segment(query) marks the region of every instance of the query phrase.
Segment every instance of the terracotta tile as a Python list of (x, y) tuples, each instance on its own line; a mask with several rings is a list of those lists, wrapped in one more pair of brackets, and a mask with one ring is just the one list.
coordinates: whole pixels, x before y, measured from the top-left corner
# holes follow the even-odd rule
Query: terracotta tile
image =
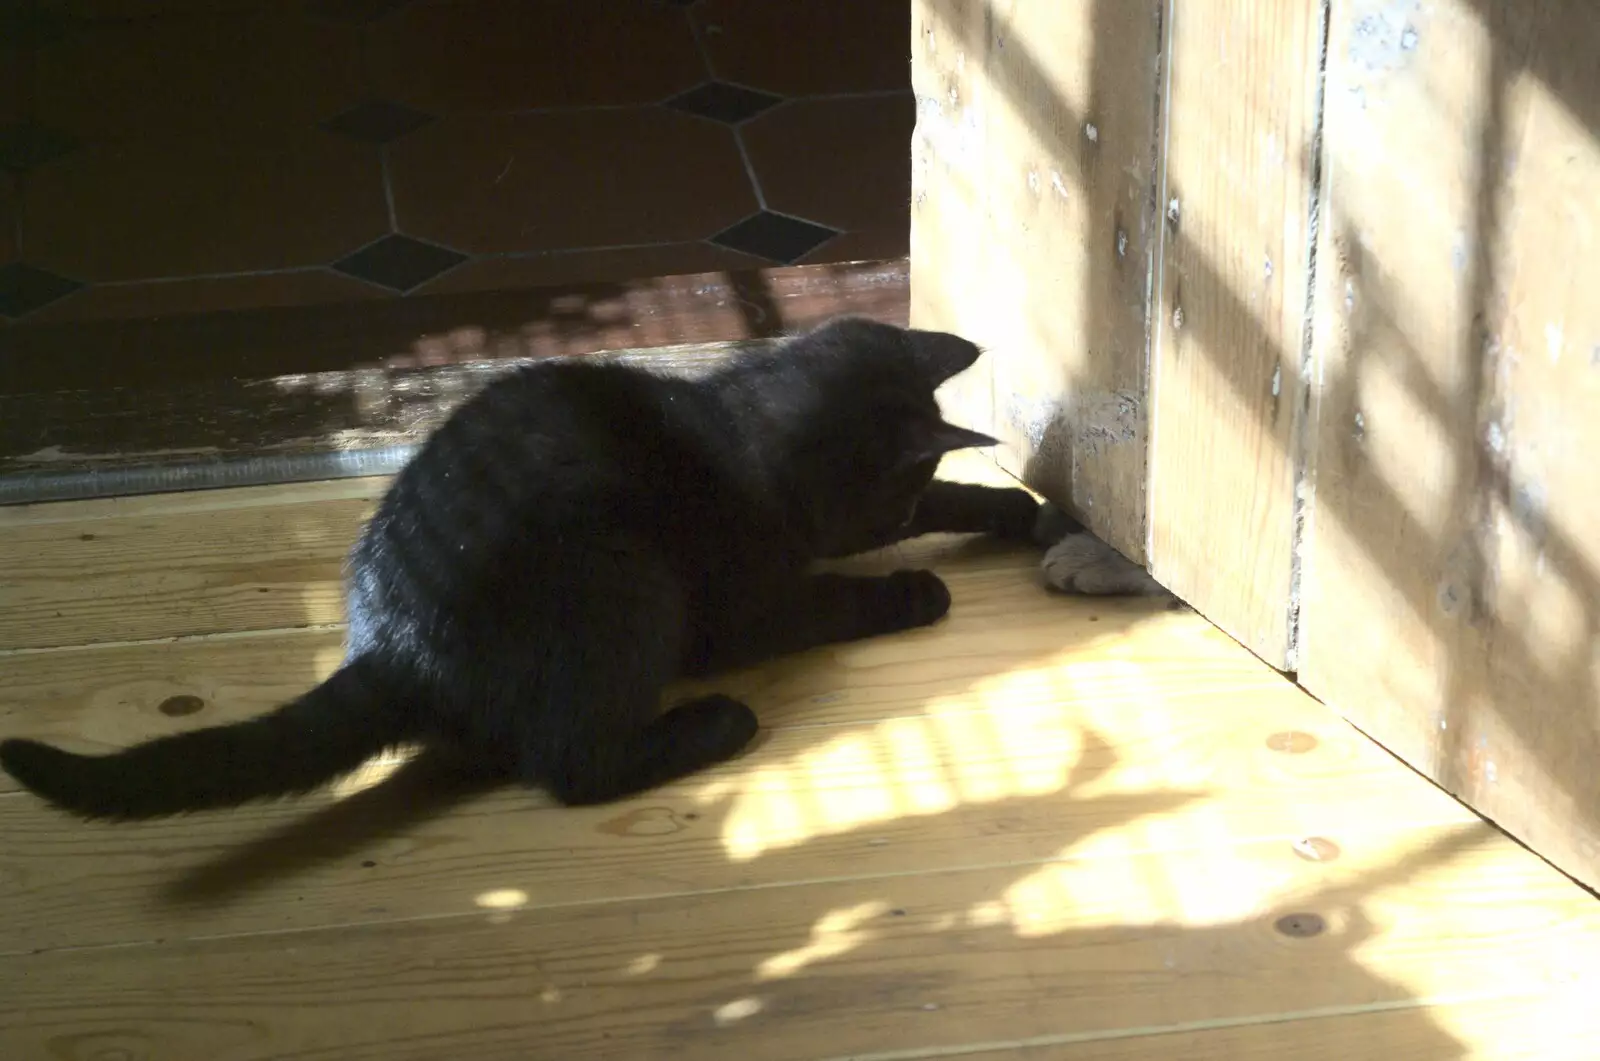
[(311, 127), (251, 145), (199, 142), (179, 145), (169, 141), (88, 146), (30, 175), (23, 213), (22, 238), (31, 262), (77, 278), (101, 282), (256, 271), (326, 264), (380, 237), (388, 227), (378, 148), (353, 142)]
[(0, 169), (12, 174), (25, 173), (71, 152), (79, 146), (76, 139), (57, 130), (30, 120), (24, 120), (0, 126)]
[(385, 290), (324, 269), (298, 272), (144, 283), (89, 286), (26, 318), (27, 324), (63, 321), (156, 318), (233, 310), (314, 305), (389, 297)]
[(659, 102), (706, 78), (687, 18), (681, 12), (631, 0), (583, 0), (579, 2), (529, 2), (525, 0), (420, 0), (377, 24), (373, 29), (372, 67), (376, 91), (433, 112), (506, 111), (559, 106)]
[(390, 172), (400, 229), (410, 235), (472, 253), (507, 253), (685, 241), (707, 237), (757, 209), (732, 132), (719, 124), (656, 107), (511, 115), (460, 115), (448, 117), (408, 135), (389, 148)]
[(843, 233), (796, 261), (797, 265), (833, 264), (851, 262), (888, 261), (907, 257), (909, 253), (909, 214), (900, 225)]
[(551, 253), (531, 256), (480, 259), (468, 263), (422, 286), (416, 293), (444, 293), (501, 290), (574, 284), (615, 282), (659, 277), (768, 267), (767, 261), (724, 248), (697, 242), (640, 247)]
[(18, 182), (15, 176), (0, 174), (0, 266), (13, 261), (17, 255), (16, 237), (18, 222), (18, 212), (20, 208)]
[(70, 28), (73, 15), (63, 0), (0, 0), (0, 47), (11, 46), (26, 52), (44, 43), (58, 39)]
[(742, 136), (771, 209), (846, 230), (867, 230), (890, 226), (909, 216), (911, 158), (910, 141), (915, 121), (915, 106), (911, 95), (794, 102), (759, 116), (742, 127)]
[(910, 89), (911, 23), (910, 0), (705, 0), (691, 11), (700, 29), (716, 77), (783, 94), (798, 95)]
[(230, 12), (247, 12), (277, 6), (270, 0), (39, 0), (42, 6), (77, 19), (122, 20), (174, 15), (212, 14)]
[(31, 63), (12, 40), (0, 40), (0, 126), (8, 125), (22, 120), (26, 112), (25, 104), (28, 94), (27, 83), (30, 77)]
[(240, 140), (268, 131), (307, 126), (347, 110), (364, 99), (360, 71), (360, 30), (278, 8), (241, 12), (86, 23), (38, 53), (38, 119), (93, 142), (195, 136)]
[(308, 0), (305, 7), (308, 12), (323, 18), (354, 23), (373, 22), (405, 6), (411, 0)]

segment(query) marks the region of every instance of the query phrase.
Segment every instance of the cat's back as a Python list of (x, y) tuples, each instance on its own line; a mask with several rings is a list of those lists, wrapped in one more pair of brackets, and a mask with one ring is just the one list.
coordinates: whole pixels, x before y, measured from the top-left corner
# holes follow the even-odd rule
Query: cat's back
[(485, 387), (450, 416), (399, 474), (367, 528), (354, 558), (358, 568), (429, 572), (428, 584), (458, 587), (515, 571), (554, 578), (574, 552), (599, 543), (657, 544), (671, 552), (689, 525), (727, 524), (743, 501), (725, 473), (728, 460), (714, 397), (703, 385), (613, 363), (572, 360), (545, 362), (514, 371)]

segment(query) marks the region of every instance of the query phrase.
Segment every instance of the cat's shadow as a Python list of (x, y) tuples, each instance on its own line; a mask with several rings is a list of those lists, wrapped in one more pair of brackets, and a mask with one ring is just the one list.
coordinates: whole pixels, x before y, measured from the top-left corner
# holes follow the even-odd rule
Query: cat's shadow
[(341, 861), (446, 814), (469, 801), (508, 784), (501, 779), (471, 777), (460, 770), (457, 763), (443, 755), (425, 751), (405, 762), (380, 782), (291, 821), (239, 847), (232, 848), (165, 883), (159, 898), (167, 904), (181, 906), (216, 906), (275, 881)]

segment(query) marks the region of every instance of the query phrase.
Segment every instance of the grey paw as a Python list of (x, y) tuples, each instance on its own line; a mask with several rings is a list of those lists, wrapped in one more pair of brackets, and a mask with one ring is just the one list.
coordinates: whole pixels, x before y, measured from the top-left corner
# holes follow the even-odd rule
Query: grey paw
[(1052, 588), (1067, 593), (1095, 596), (1155, 596), (1169, 593), (1144, 568), (1134, 563), (1088, 532), (1081, 531), (1063, 537), (1047, 551), (1041, 565), (1046, 583)]

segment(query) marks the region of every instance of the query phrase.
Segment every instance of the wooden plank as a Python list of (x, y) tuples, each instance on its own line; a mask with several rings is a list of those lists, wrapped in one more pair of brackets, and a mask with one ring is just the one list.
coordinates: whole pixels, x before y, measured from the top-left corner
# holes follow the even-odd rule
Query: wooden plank
[[(368, 479), (359, 494), (276, 505), (265, 503), (271, 496), (236, 489), (195, 494), (175, 511), (148, 510), (142, 514), (106, 517), (87, 522), (19, 519), (0, 526), (0, 552), (8, 561), (0, 576), (0, 649), (29, 648), (334, 623), (342, 620), (341, 568), (361, 521), (369, 514), (387, 481)], [(316, 492), (292, 486), (293, 496), (316, 498)], [(106, 501), (75, 503), (111, 507)]]
[[(137, 497), (0, 507), (0, 553), (17, 561), (0, 575), (0, 650), (323, 624), (342, 619), (341, 569), (358, 529), (388, 484), (384, 477), (161, 495), (147, 501)], [(420, 443), (460, 402), (497, 375), (525, 361), (507, 359), (408, 373), (386, 391), (381, 414), (351, 413), (364, 426), (339, 428), (343, 443), (354, 447)], [(704, 373), (750, 345), (719, 342), (597, 355), (686, 375)], [(313, 393), (346, 393), (360, 374), (332, 373), (274, 383)], [(112, 446), (111, 451), (81, 454), (91, 465), (148, 459), (150, 455)], [(285, 452), (326, 449), (327, 435), (313, 431), (287, 444)], [(270, 430), (254, 444), (268, 449), (278, 444)], [(230, 431), (226, 417), (218, 413), (213, 422)], [(58, 453), (62, 464), (77, 467), (70, 455)]]
[(928, 682), (919, 665), (962, 643), (962, 630), (886, 642), (902, 658), (873, 664), (870, 648), (836, 662), (809, 660), (820, 693), (797, 703), (747, 694), (770, 728), (760, 748), (745, 758), (621, 805), (567, 810), (523, 790), (455, 795), (420, 772), (372, 770), (326, 795), (274, 806), (121, 827), (69, 822), (23, 793), (0, 799), (0, 873), (9, 917), (0, 929), (0, 953), (409, 919), (470, 913), (474, 896), (503, 886), (524, 889), (534, 905), (563, 905), (685, 893), (713, 893), (840, 877), (897, 875), (958, 866), (1041, 863), (1060, 858), (1117, 859), (1139, 851), (1176, 851), (1273, 838), (1286, 847), (1317, 836), (1334, 851), (1363, 843), (1375, 822), (1404, 829), (1477, 822), (1466, 809), (1417, 778), (1287, 682), (1180, 687), (1131, 663), (1115, 681), (1092, 643), (1024, 663), (1012, 658), (965, 683), (951, 675)]
[(913, 6), (913, 81), (919, 105), (913, 148), (912, 260), (913, 324), (959, 331), (994, 351), (980, 373), (953, 386), (947, 402), (963, 420), (987, 427), (1001, 439), (1000, 464), (1052, 499), (1072, 506), (1097, 534), (1136, 560), (1144, 557), (1145, 439), (1145, 316), (1153, 232), (1154, 116), (1160, 13), (1155, 3), (991, 5), (983, 0), (916, 0)]
[[(0, 571), (0, 651), (320, 625), (343, 621), (341, 568), (362, 524), (387, 486), (386, 478), (371, 478), (9, 507), (0, 507), (0, 553), (8, 562)], [(1003, 485), (1016, 483), (985, 461), (963, 453), (942, 468), (951, 477)], [(899, 550), (942, 549), (934, 539)]]
[[(1410, 776), (1209, 624), (1151, 601), (1097, 601), (1050, 596), (1038, 587), (1036, 551), (934, 537), (849, 564), (857, 568), (932, 564), (943, 570), (957, 600), (950, 619), (933, 630), (816, 652), (713, 683), (757, 705), (773, 734), (752, 758), (629, 805), (569, 813), (515, 791), (413, 821), (405, 812), (421, 801), (412, 786), (339, 801), (366, 779), (336, 790), (334, 798), (126, 828), (71, 826), (23, 794), (0, 800), (7, 850), (0, 854), (0, 878), (18, 885), (4, 896), (20, 935), (0, 937), (0, 952), (187, 935), (255, 931), (460, 912), (465, 881), (538, 880), (539, 903), (764, 885), (837, 874), (843, 864), (865, 872), (914, 872), (927, 865), (1048, 859), (1060, 854), (1064, 836), (1110, 831), (1142, 800), (1145, 822), (1107, 834), (1107, 853), (1260, 836), (1350, 835), (1374, 818), (1417, 825), (1469, 820), (1463, 809)], [(0, 706), (4, 732), (59, 738), (90, 748), (259, 712), (325, 674), (338, 658), (337, 630), (308, 630), (11, 654)], [(192, 510), (197, 494), (164, 499), (191, 517), (190, 532), (285, 495), (294, 506), (319, 503), (315, 488), (241, 490), (210, 515)], [(41, 507), (86, 514), (82, 523), (49, 522), (67, 538), (126, 506), (156, 517), (162, 498)], [(942, 469), (953, 478), (1003, 480), (991, 464), (969, 456)], [(159, 707), (170, 696), (198, 697), (202, 710), (169, 718)], [(1007, 812), (1004, 829), (988, 825), (995, 804), (1010, 795), (1038, 797)], [(732, 851), (751, 866), (730, 884), (723, 866)], [(804, 841), (805, 858), (780, 857)], [(274, 880), (248, 885), (265, 868)]]
[[(1574, 991), (1454, 1004), (1405, 1006), (1390, 1010), (1364, 1009), (1354, 1013), (1314, 1014), (1299, 1018), (1216, 1027), (1210, 1020), (1200, 1029), (1162, 1027), (1125, 1037), (1084, 1039), (1067, 1032), (1054, 1041), (1021, 1044), (955, 1055), (970, 1061), (1153, 1061), (1180, 1057), (1184, 1061), (1339, 1061), (1380, 1057), (1447, 1061), (1588, 1061), (1593, 1055), (1595, 1029), (1585, 1015), (1586, 1001)], [(893, 1052), (860, 1061), (896, 1061)]]
[(1306, 572), (1303, 683), (1385, 744), (1582, 881), (1600, 886), (1600, 655), (1600, 504), (1593, 486), (1592, 456), (1600, 442), (1600, 245), (1600, 119), (1600, 26), (1587, 3), (1493, 4), (1471, 0), (1399, 5), (1361, 0), (1336, 6), (1329, 51), (1326, 189), (1316, 322), (1318, 370), (1314, 524)]
[[(901, 711), (913, 692), (937, 698), (956, 695), (1008, 670), (1050, 666), (1066, 668), (1029, 693), (1030, 700), (1046, 697), (1125, 703), (1149, 695), (1167, 699), (1261, 687), (1268, 680), (1228, 638), (1192, 617), (1168, 619), (1144, 602), (1107, 601), (1091, 608), (1069, 608), (1036, 592), (1031, 553), (1009, 553), (951, 568), (950, 578), (962, 593), (962, 608), (947, 621), (952, 633), (942, 655), (930, 659), (922, 648), (880, 642), (821, 650), (784, 663), (726, 676), (715, 687), (757, 701), (773, 724), (824, 724), (887, 717)], [(342, 658), (342, 625), (12, 654), (5, 659), (5, 682), (0, 685), (0, 734), (33, 736), (89, 753), (101, 753), (168, 733), (251, 717), (299, 694), (331, 673)], [(919, 671), (912, 691), (894, 666), (915, 661)], [(10, 778), (0, 773), (0, 792), (16, 790)], [(914, 560), (938, 560), (936, 553), (907, 553)]]
[[(1414, 1010), (1447, 1001), (1534, 997), (1536, 1021), (1592, 1021), (1592, 1007), (1565, 1009), (1600, 973), (1600, 905), (1491, 829), (1477, 827), (1375, 834), (1333, 862), (1307, 862), (1279, 840), (1172, 854), (859, 880), (550, 910), (518, 908), (523, 895), (509, 877), (466, 916), (333, 930), (19, 956), (0, 964), (0, 1052), (19, 1059), (120, 1050), (167, 1059), (420, 1058), (665, 1058), (690, 1049), (698, 1059), (914, 1057), (1050, 1035), (1109, 1036), (1210, 1022), (1265, 1023), (1287, 1013)], [(1297, 939), (1316, 914), (1325, 930)]]
[(1151, 377), (1149, 567), (1158, 580), (1277, 668), (1290, 667), (1291, 572), (1295, 537), (1295, 489), (1307, 392), (1300, 360), (1307, 302), (1321, 4), (1313, 0), (1215, 0), (1169, 6), (1163, 212)]

